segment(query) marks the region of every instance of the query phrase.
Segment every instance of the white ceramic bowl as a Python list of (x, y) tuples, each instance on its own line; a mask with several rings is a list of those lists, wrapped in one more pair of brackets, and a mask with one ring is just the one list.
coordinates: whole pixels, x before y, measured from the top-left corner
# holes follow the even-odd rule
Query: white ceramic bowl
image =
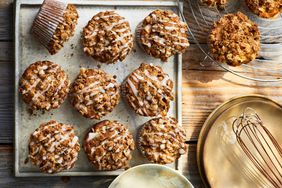
[(120, 175), (110, 184), (109, 188), (132, 188), (130, 187), (139, 188), (193, 188), (192, 184), (182, 175), (176, 171), (168, 167), (162, 165), (154, 164), (143, 164), (145, 165), (140, 165), (129, 169), (124, 172)]

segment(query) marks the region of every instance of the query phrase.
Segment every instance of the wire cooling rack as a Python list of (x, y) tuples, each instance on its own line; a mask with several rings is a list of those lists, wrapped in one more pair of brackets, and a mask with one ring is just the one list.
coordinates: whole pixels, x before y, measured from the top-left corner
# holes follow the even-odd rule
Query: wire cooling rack
[[(265, 82), (277, 82), (282, 81), (282, 14), (281, 14), (274, 18), (270, 19), (264, 19), (259, 17), (251, 12), (245, 3), (245, 0), (229, 0), (224, 10), (219, 10), (219, 9), (202, 5), (199, 0), (185, 0), (184, 13), (180, 8), (180, 13), (183, 20), (186, 21), (189, 27), (189, 36), (190, 40), (197, 44), (200, 49), (204, 54), (205, 58), (203, 60), (199, 60), (200, 66), (207, 67), (215, 64), (223, 69), (243, 78), (256, 81)], [(254, 22), (258, 25), (261, 36), (261, 48), (258, 58), (251, 62), (237, 67), (233, 67), (226, 64), (217, 62), (211, 55), (207, 46), (207, 39), (214, 22), (218, 20), (226, 14), (239, 12), (240, 11), (245, 14)], [(179, 0), (177, 0), (177, 1), (180, 6)]]

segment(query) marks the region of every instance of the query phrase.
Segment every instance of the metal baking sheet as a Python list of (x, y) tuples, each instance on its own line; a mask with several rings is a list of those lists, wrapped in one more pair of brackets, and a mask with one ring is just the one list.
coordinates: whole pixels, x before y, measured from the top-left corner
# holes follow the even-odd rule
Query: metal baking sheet
[(267, 128), (277, 140), (280, 145), (282, 144), (282, 136), (281, 138), (282, 131), (281, 126), (278, 122), (282, 122), (282, 106), (276, 102), (264, 96), (258, 95), (247, 95), (245, 96), (235, 97), (225, 102), (212, 112), (205, 122), (200, 133), (197, 149), (197, 159), (199, 171), (203, 181), (207, 187), (223, 188), (227, 187), (229, 188), (242, 187), (246, 188), (259, 187), (263, 187), (257, 179), (253, 177), (246, 171), (249, 167), (248, 158), (244, 155), (241, 154), (236, 141), (236, 137), (232, 137), (232, 130), (231, 123), (227, 123), (230, 117), (240, 115), (247, 106), (255, 110)]
[[(15, 4), (15, 176), (23, 177), (34, 176), (66, 176), (117, 175), (125, 170), (109, 171), (97, 171), (91, 165), (86, 157), (82, 148), (79, 154), (79, 158), (73, 169), (52, 175), (39, 172), (37, 167), (26, 161), (28, 154), (28, 142), (30, 134), (42, 123), (54, 119), (60, 122), (67, 123), (74, 125), (75, 131), (80, 139), (80, 143), (82, 146), (82, 140), (88, 128), (99, 121), (87, 119), (82, 116), (72, 107), (67, 99), (59, 109), (49, 111), (44, 113), (38, 112), (31, 116), (28, 110), (28, 106), (24, 104), (18, 92), (18, 81), (24, 71), (31, 63), (41, 60), (49, 60), (62, 66), (72, 81), (78, 75), (80, 67), (93, 68), (100, 68), (106, 72), (116, 75), (119, 83), (122, 83), (126, 76), (144, 62), (160, 65), (169, 75), (174, 81), (175, 100), (171, 105), (168, 115), (177, 118), (180, 124), (182, 123), (181, 116), (181, 100), (182, 56), (178, 55), (171, 57), (166, 64), (145, 54), (135, 42), (134, 49), (123, 62), (119, 62), (114, 65), (108, 65), (102, 64), (85, 55), (83, 49), (80, 39), (82, 29), (93, 16), (100, 11), (111, 10), (115, 10), (129, 21), (133, 34), (137, 25), (146, 16), (155, 9), (169, 9), (178, 12), (178, 4), (174, 1), (123, 1), (93, 1), (71, 0), (67, 2), (76, 4), (79, 14), (79, 18), (74, 37), (71, 38), (57, 54), (52, 56), (31, 36), (30, 32), (31, 24), (43, 0), (18, 0)], [(136, 129), (151, 118), (142, 117), (135, 114), (122, 98), (120, 104), (115, 108), (113, 112), (102, 119), (118, 120), (128, 126), (131, 132), (136, 136)], [(133, 153), (133, 158), (131, 161), (131, 166), (148, 163), (137, 149)], [(167, 165), (182, 172), (181, 158), (175, 164)]]

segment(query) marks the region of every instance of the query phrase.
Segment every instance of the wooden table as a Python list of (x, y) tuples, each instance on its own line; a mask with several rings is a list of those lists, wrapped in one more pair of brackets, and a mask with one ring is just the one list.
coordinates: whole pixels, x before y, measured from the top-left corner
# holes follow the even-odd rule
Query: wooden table
[[(204, 60), (204, 56), (194, 43), (190, 47), (184, 55), (183, 70), (183, 126), (186, 127), (189, 139), (189, 151), (187, 157), (187, 163), (189, 167), (184, 175), (194, 184), (195, 188), (203, 187), (197, 168), (196, 159), (196, 146), (199, 133), (204, 122), (207, 117), (219, 104), (232, 97), (245, 94), (261, 94), (266, 95), (277, 101), (282, 103), (282, 91), (281, 84), (260, 83), (246, 80), (238, 77), (228, 72), (222, 70), (215, 65), (203, 67), (199, 63)], [(13, 0), (0, 0), (0, 187), (88, 187), (103, 188), (108, 186), (114, 178), (109, 177), (105, 178), (101, 177), (70, 177), (38, 178), (15, 178), (13, 174), (13, 142), (14, 122), (13, 118), (14, 74), (13, 43)]]

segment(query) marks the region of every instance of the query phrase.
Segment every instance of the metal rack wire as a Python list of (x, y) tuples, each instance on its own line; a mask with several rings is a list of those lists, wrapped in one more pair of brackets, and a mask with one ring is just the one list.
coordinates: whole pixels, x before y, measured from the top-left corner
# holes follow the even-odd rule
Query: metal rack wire
[[(190, 40), (194, 42), (199, 48), (205, 57), (204, 59), (199, 61), (201, 66), (206, 67), (216, 64), (223, 69), (243, 78), (250, 80), (262, 82), (277, 82), (282, 81), (282, 14), (272, 19), (266, 19), (260, 18), (251, 12), (246, 5), (244, 0), (229, 0), (224, 10), (217, 10), (219, 9), (204, 6), (197, 0), (185, 0), (184, 12), (180, 9), (180, 14), (183, 20), (188, 24)], [(258, 58), (248, 64), (244, 64), (238, 67), (233, 67), (226, 64), (220, 63), (213, 59), (206, 44), (207, 42), (208, 35), (215, 21), (219, 20), (225, 14), (238, 12), (236, 11), (240, 11), (247, 15), (250, 19), (258, 25), (261, 35), (261, 50)], [(180, 6), (180, 0), (177, 0), (178, 5)], [(188, 18), (190, 22), (187, 22)]]

